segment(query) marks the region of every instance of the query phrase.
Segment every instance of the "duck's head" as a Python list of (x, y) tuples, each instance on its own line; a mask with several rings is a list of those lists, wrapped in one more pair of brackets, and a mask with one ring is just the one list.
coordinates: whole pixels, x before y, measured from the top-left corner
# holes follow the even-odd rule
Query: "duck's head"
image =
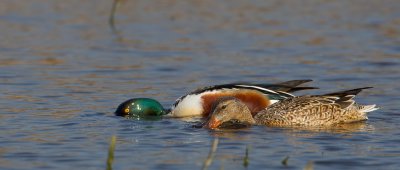
[(217, 101), (216, 102), (214, 106), (213, 110), (207, 121), (205, 125), (206, 128), (215, 129), (224, 126), (224, 124), (237, 124), (235, 123), (243, 124), (252, 125), (250, 124), (255, 124), (255, 121), (252, 116), (250, 109), (242, 102), (240, 100), (233, 97), (224, 97)]
[(115, 112), (116, 116), (124, 116), (135, 118), (159, 118), (163, 115), (166, 114), (166, 111), (161, 104), (157, 101), (153, 99), (147, 98), (134, 98), (126, 101), (120, 104)]

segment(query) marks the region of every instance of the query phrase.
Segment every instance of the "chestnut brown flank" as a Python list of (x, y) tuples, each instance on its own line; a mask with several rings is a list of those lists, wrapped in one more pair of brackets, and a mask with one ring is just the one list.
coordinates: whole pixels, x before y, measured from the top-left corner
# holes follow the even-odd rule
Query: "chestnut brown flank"
[(267, 97), (261, 93), (253, 90), (239, 90), (237, 91), (227, 91), (219, 93), (209, 94), (203, 95), (202, 97), (203, 103), (203, 107), (204, 109), (202, 115), (206, 117), (210, 114), (213, 105), (215, 101), (222, 97), (234, 97), (240, 100), (247, 105), (247, 106), (250, 110), (253, 116), (271, 104), (268, 98), (269, 97)]

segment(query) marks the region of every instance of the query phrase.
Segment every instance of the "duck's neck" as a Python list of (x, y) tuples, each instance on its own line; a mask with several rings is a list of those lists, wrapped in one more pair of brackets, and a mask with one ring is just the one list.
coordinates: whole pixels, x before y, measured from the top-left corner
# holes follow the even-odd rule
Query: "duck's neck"
[(252, 114), (248, 108), (246, 107), (242, 107), (238, 110), (237, 111), (237, 115), (236, 113), (233, 117), (233, 119), (236, 119), (244, 123), (255, 124), (256, 124), (256, 120), (253, 118)]
[(250, 124), (254, 125), (252, 124), (256, 124), (256, 121), (251, 115), (250, 113), (250, 117), (246, 117), (241, 120), (241, 121), (246, 123)]

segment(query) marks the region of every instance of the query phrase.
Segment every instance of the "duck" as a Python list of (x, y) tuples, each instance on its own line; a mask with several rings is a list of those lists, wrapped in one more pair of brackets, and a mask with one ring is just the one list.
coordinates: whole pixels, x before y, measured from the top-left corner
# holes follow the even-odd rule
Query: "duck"
[(301, 80), (292, 80), (273, 84), (241, 83), (236, 83), (222, 84), (203, 87), (190, 92), (178, 98), (169, 109), (164, 109), (162, 105), (157, 100), (149, 98), (135, 98), (127, 100), (120, 104), (115, 112), (116, 115), (121, 116), (159, 116), (176, 118), (191, 117), (208, 117), (211, 111), (214, 102), (223, 97), (234, 97), (247, 105), (251, 109), (251, 113), (255, 114), (272, 104), (284, 99), (295, 96), (290, 93), (302, 90), (315, 89), (318, 87), (300, 86), (298, 85), (313, 81), (308, 79), (303, 79)]
[(273, 84), (236, 83), (215, 85), (200, 88), (178, 98), (171, 107), (166, 117), (173, 117), (177, 118), (198, 116), (203, 117), (208, 117), (212, 110), (213, 103), (221, 98), (228, 97), (234, 97), (244, 103), (249, 108), (251, 113), (254, 115), (260, 111), (274, 103), (287, 98), (294, 97), (293, 92), (310, 89), (318, 89), (315, 87), (299, 87), (299, 85), (312, 81), (313, 80), (292, 80)]
[(359, 88), (320, 95), (307, 95), (287, 98), (273, 104), (254, 115), (251, 112), (247, 105), (240, 100), (234, 97), (225, 97), (220, 99), (214, 103), (213, 110), (208, 119), (204, 124), (204, 128), (215, 129), (223, 126), (223, 124), (228, 123), (232, 124), (232, 122), (248, 125), (263, 125), (273, 127), (323, 127), (332, 126), (345, 123), (349, 123), (363, 121), (368, 119), (367, 113), (378, 109), (375, 104), (369, 105), (364, 105), (358, 104), (354, 101), (354, 97), (363, 90), (371, 88), (372, 87), (362, 87), (364, 88)]

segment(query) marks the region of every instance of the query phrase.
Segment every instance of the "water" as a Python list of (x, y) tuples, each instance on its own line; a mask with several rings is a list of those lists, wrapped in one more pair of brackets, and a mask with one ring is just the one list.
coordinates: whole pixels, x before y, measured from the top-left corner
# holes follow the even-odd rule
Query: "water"
[[(112, 33), (107, 24), (111, 0), (71, 1), (52, 1), (48, 0), (24, 1), (3, 0), (0, 7), (0, 169), (105, 169), (109, 144), (113, 134), (117, 139), (113, 169), (200, 169), (207, 156), (213, 139), (218, 137), (220, 141), (211, 169), (247, 169), (243, 164), (246, 147), (250, 148), (248, 169), (302, 169), (310, 161), (315, 169), (397, 169), (400, 165), (400, 125), (399, 97), (400, 59), (400, 4), (397, 0), (373, 1), (236, 1), (128, 1), (118, 10), (116, 19), (118, 34)], [(280, 128), (256, 127), (240, 130), (212, 131), (190, 127), (195, 123), (174, 119), (165, 119), (158, 121), (136, 121), (114, 116), (113, 112), (121, 101), (134, 97), (149, 97), (157, 99), (165, 106), (171, 105), (176, 98), (196, 88), (208, 85), (240, 81), (248, 81), (260, 83), (272, 83), (292, 79), (314, 79), (310, 85), (319, 86), (320, 90), (301, 92), (296, 94), (316, 94), (357, 87), (372, 86), (376, 88), (363, 91), (356, 99), (361, 103), (378, 105), (381, 109), (370, 114), (368, 122), (346, 126), (335, 130), (312, 131)], [(280, 162), (289, 155), (287, 166)]]

